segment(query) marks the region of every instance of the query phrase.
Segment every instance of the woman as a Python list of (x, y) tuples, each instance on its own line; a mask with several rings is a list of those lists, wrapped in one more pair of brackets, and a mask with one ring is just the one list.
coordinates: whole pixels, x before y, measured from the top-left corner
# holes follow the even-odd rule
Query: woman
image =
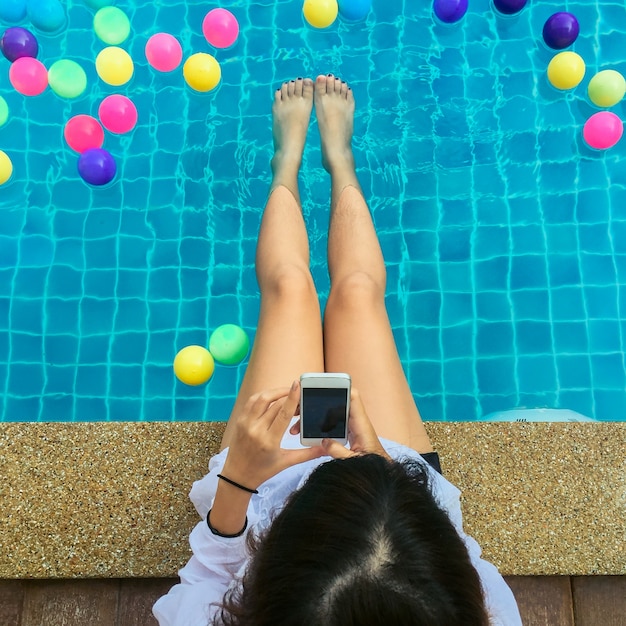
[[(190, 534), (193, 557), (180, 572), (181, 582), (155, 604), (154, 613), (161, 625), (252, 624), (258, 625), (421, 624), (437, 625), (522, 624), (513, 595), (494, 566), (480, 559), (479, 544), (463, 533), (458, 490), (439, 474), (438, 461), (417, 409), (400, 362), (385, 307), (386, 270), (377, 235), (356, 176), (351, 148), (355, 98), (346, 83), (330, 75), (287, 82), (275, 93), (273, 108), (274, 156), (272, 160), (273, 179), (258, 238), (256, 268), (262, 298), (258, 328), (247, 371), (225, 431), (221, 453), (211, 459), (208, 475), (194, 484), (190, 496), (203, 519)], [(300, 205), (297, 179), (313, 103), (320, 131), (323, 164), (331, 177), (331, 211), (328, 241), (328, 264), (331, 286), (322, 326), (318, 297), (309, 269), (308, 237)], [(353, 380), (349, 427), (350, 450), (326, 439), (321, 447), (301, 448), (298, 438), (299, 375), (304, 372), (348, 372)]]

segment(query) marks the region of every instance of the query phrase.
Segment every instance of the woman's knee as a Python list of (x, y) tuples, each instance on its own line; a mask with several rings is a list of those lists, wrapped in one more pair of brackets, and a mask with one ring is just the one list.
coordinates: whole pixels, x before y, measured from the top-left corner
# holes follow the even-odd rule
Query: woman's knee
[(333, 307), (348, 308), (358, 308), (384, 303), (385, 293), (385, 276), (376, 277), (367, 272), (359, 271), (355, 271), (346, 275), (332, 284), (327, 306)]
[(297, 264), (285, 263), (276, 268), (271, 272), (259, 279), (262, 295), (275, 297), (281, 299), (297, 304), (308, 298), (317, 298), (316, 288), (309, 269), (301, 266)]

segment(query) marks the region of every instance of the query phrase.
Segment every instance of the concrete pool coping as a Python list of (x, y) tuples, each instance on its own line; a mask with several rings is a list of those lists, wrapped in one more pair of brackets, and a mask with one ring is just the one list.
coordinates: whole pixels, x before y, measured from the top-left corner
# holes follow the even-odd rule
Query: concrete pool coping
[[(124, 422), (40, 423), (21, 422), (0, 424), (0, 578), (84, 578), (173, 577), (189, 557), (188, 534), (199, 519), (187, 496), (193, 481), (205, 474), (209, 458), (218, 449), (225, 424), (206, 422)], [(484, 555), (506, 575), (565, 575), (626, 574), (626, 423), (505, 423), (427, 422), (427, 428), (441, 456), (444, 474), (463, 491), (465, 530), (480, 542)]]

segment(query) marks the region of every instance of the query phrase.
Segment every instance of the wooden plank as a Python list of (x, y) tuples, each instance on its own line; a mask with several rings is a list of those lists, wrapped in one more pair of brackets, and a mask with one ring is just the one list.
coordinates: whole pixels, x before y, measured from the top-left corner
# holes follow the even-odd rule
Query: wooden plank
[(152, 613), (152, 607), (158, 598), (166, 594), (173, 585), (177, 583), (178, 579), (121, 579), (120, 584), (120, 591), (118, 615), (118, 626), (156, 626), (157, 622)]
[(24, 597), (24, 586), (22, 581), (18, 580), (0, 580), (0, 623), (4, 626), (20, 626), (21, 622), (23, 601)]
[(21, 626), (86, 626), (116, 626), (119, 591), (119, 580), (49, 580), (25, 582), (25, 593)]
[(522, 576), (507, 576), (505, 578), (516, 598), (524, 626), (574, 626), (574, 618), (570, 579), (566, 576), (542, 576), (538, 577)]
[(626, 576), (597, 576), (593, 577), (572, 577), (573, 600), (576, 619), (576, 626), (596, 626), (600, 624), (604, 626), (624, 626), (626, 622)]

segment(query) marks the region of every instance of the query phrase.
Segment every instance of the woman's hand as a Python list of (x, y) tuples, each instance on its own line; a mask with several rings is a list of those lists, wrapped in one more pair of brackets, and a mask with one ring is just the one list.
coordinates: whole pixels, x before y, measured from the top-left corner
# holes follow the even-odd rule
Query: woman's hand
[[(352, 386), (350, 400), (350, 411), (348, 423), (348, 438), (350, 445), (350, 449), (331, 439), (324, 439), (322, 445), (325, 453), (335, 458), (347, 458), (358, 454), (375, 453), (385, 457), (390, 458), (381, 443), (372, 424), (367, 415), (359, 391)], [(299, 422), (290, 429), (291, 434), (299, 434), (300, 426)]]
[(253, 395), (245, 405), (243, 414), (237, 418), (226, 461), (222, 473), (229, 478), (251, 489), (256, 489), (259, 485), (288, 467), (319, 457), (325, 453), (321, 446), (295, 450), (287, 450), (280, 447), (281, 440), (293, 417), (299, 402), (300, 384), (295, 380), (292, 387), (270, 390)]

